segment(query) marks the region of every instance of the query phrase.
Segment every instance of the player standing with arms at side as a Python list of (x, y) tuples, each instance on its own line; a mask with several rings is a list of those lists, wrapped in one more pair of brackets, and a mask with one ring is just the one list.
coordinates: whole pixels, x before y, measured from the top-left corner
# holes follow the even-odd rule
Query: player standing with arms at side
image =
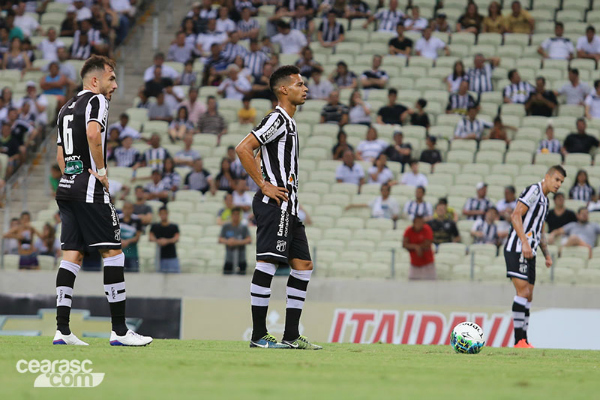
[[(307, 288), (313, 268), (304, 226), (298, 217), (298, 161), (299, 145), (296, 124), (293, 118), (297, 106), (305, 103), (308, 90), (297, 67), (288, 65), (277, 69), (270, 77), (270, 88), (278, 99), (278, 105), (273, 112), (269, 113), (255, 129), (243, 139), (235, 149), (244, 168), (260, 189), (253, 198), (253, 210), (257, 224), (257, 262), (251, 285), (251, 302), (253, 329), (250, 347), (307, 349), (316, 350), (323, 348), (311, 343), (299, 333), (299, 321), (306, 296)], [(282, 342), (278, 343), (276, 338), (268, 333), (266, 326), (266, 319), (271, 290), (270, 286), (278, 265), (287, 263), (292, 267), (286, 290), (287, 297), (285, 329)], [(254, 153), (259, 147), (262, 173), (257, 164)]]
[(543, 228), (548, 212), (548, 193), (557, 193), (566, 177), (566, 172), (559, 164), (550, 168), (542, 181), (529, 186), (523, 191), (518, 199), (516, 207), (511, 216), (512, 225), (504, 251), (505, 260), (507, 269), (507, 277), (511, 279), (516, 291), (512, 308), (515, 342), (515, 348), (532, 348), (528, 341), (527, 334), (531, 304), (536, 275), (536, 249), (539, 245), (545, 257), (546, 267), (551, 267), (553, 262), (549, 252)]
[(57, 304), (57, 331), (52, 344), (87, 345), (70, 331), (69, 320), (75, 279), (83, 261), (83, 252), (86, 247), (96, 247), (104, 259), (104, 290), (110, 306), (112, 329), (109, 344), (121, 346), (144, 346), (152, 342), (152, 338), (140, 335), (128, 329), (125, 323), (125, 308), (126, 298), (124, 276), (124, 255), (121, 249), (120, 224), (116, 211), (110, 200), (108, 179), (106, 171), (106, 153), (108, 102), (116, 89), (115, 62), (107, 58), (94, 55), (85, 62), (81, 70), (83, 89), (62, 107), (58, 116), (57, 161), (63, 174), (59, 182), (56, 197), (62, 223), (61, 246), (64, 254), (56, 278)]

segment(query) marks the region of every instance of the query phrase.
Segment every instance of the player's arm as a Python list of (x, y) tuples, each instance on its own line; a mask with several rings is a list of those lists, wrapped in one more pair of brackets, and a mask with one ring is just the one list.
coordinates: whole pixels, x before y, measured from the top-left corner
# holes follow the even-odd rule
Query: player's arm
[(108, 191), (109, 186), (108, 179), (106, 174), (104, 162), (104, 156), (102, 146), (102, 127), (100, 123), (96, 121), (90, 121), (87, 125), (87, 131), (86, 131), (89, 148), (98, 172), (89, 169), (89, 172), (97, 178)]
[(545, 257), (546, 265), (548, 268), (552, 266), (553, 262), (551, 255), (548, 248), (546, 235), (543, 229), (545, 227), (542, 227), (542, 231), (540, 241), (540, 245), (539, 245)]
[(64, 154), (63, 146), (59, 145), (57, 147), (57, 155), (56, 159), (57, 163), (59, 166), (62, 174), (64, 174), (65, 167)]
[(254, 151), (260, 147), (260, 143), (254, 134), (250, 133), (236, 146), (236, 153), (238, 156), (242, 165), (248, 174), (254, 181), (264, 194), (273, 199), (279, 204), (283, 201), (288, 201), (287, 190), (286, 188), (277, 187), (264, 180), (262, 174), (255, 161)]
[(533, 256), (532, 250), (530, 245), (525, 234), (522, 221), (523, 217), (527, 212), (529, 208), (527, 205), (519, 201), (515, 209), (511, 215), (512, 226), (516, 233), (522, 244), (522, 253), (525, 258), (532, 258)]

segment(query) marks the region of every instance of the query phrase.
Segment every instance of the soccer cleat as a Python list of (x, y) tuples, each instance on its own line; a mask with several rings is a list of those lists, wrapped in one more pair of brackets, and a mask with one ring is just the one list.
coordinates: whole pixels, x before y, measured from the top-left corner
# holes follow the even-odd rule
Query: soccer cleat
[(282, 343), (289, 345), (289, 347), (293, 349), (316, 350), (320, 350), (324, 347), (314, 344), (310, 343), (306, 337), (301, 335), (296, 340), (292, 341), (282, 341)]
[(530, 348), (530, 346), (525, 339), (521, 339), (519, 342), (514, 345), (514, 348)]
[(111, 331), (110, 342), (110, 346), (145, 346), (151, 343), (153, 339), (150, 337), (141, 335), (129, 329), (124, 336), (119, 336), (113, 331)]
[(290, 347), (288, 344), (278, 343), (276, 338), (272, 335), (268, 333), (260, 339), (256, 341), (252, 340), (250, 342), (250, 348), (262, 348), (283, 349), (289, 349)]
[(528, 342), (526, 342), (529, 349), (530, 348), (536, 348)]
[(82, 341), (78, 338), (72, 333), (68, 335), (66, 335), (62, 334), (59, 330), (57, 330), (53, 340), (53, 345), (79, 345), (88, 346), (88, 343)]

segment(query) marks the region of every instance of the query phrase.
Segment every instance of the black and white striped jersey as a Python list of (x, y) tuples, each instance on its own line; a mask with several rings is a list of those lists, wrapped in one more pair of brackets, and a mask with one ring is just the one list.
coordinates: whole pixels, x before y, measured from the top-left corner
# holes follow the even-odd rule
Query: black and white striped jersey
[[(274, 111), (268, 114), (251, 133), (255, 136), (261, 145), (261, 166), (264, 179), (273, 185), (279, 187), (285, 187), (288, 191), (288, 202), (282, 202), (278, 207), (293, 215), (298, 215), (298, 163), (299, 147), (297, 127), (295, 122), (282, 107), (277, 106)], [(256, 195), (262, 197), (262, 202), (278, 206), (277, 202), (259, 191)]]
[(592, 196), (596, 193), (594, 188), (587, 184), (582, 185), (576, 184), (570, 189), (569, 194), (570, 199), (583, 201), (587, 202), (591, 201)]
[(560, 153), (560, 150), (562, 146), (561, 142), (557, 139), (547, 140), (549, 139), (543, 139), (540, 143), (540, 145), (538, 149), (538, 152), (543, 152), (544, 149), (547, 149), (548, 152), (553, 153)]
[(264, 64), (270, 59), (264, 52), (260, 51), (255, 52), (248, 52), (244, 59), (244, 66), (250, 70), (252, 75), (256, 78), (258, 78), (263, 74), (263, 70)]
[[(463, 209), (465, 211), (477, 211), (481, 210), (486, 211), (494, 205), (487, 197), (482, 199), (478, 198), (469, 198), (466, 202)], [(477, 216), (469, 216), (468, 219), (473, 220), (483, 219), (485, 215), (481, 215)]]
[(305, 33), (308, 31), (310, 22), (313, 19), (305, 15), (305, 17), (294, 17), (290, 19), (290, 25), (291, 29), (295, 29)]
[(239, 56), (243, 58), (248, 54), (248, 50), (247, 50), (242, 46), (238, 44), (231, 43), (227, 43), (221, 52), (221, 56), (230, 63), (234, 62), (236, 57)]
[(489, 63), (485, 63), (483, 67), (479, 69), (475, 68), (469, 68), (467, 72), (469, 83), (469, 90), (479, 93), (493, 91), (492, 74), (493, 70), (493, 66)]
[(403, 22), (404, 16), (405, 15), (402, 11), (398, 10), (392, 11), (388, 9), (380, 9), (373, 17), (378, 20), (378, 31), (396, 32), (396, 28), (399, 23)]
[(250, 32), (251, 30), (260, 28), (259, 22), (255, 19), (250, 18), (248, 21), (242, 20), (238, 21), (237, 26), (239, 31), (243, 32), (244, 33)]
[(496, 223), (489, 224), (485, 219), (478, 219), (471, 228), (471, 232), (482, 232), (484, 236), (474, 238), (474, 244), (491, 244), (498, 245), (498, 229)]
[(335, 24), (330, 24), (327, 19), (323, 19), (323, 20), (319, 28), (320, 33), (321, 31), (323, 42), (333, 42), (339, 39), (340, 35), (344, 35), (344, 27), (339, 22), (335, 22)]
[(467, 109), (472, 106), (474, 106), (476, 103), (475, 99), (471, 95), (467, 93), (463, 95), (456, 93), (452, 93), (449, 97), (447, 106), (447, 110), (460, 115), (466, 115)]
[(164, 162), (166, 158), (170, 157), (169, 153), (166, 149), (162, 147), (156, 148), (151, 148), (145, 151), (143, 155), (142, 154), (142, 159), (151, 170), (159, 170), (162, 174), (164, 166)]
[(316, 11), (318, 8), (318, 4), (317, 0), (284, 0), (283, 3), (283, 7), (287, 8), (290, 11), (295, 11), (298, 4), (302, 4), (305, 5), (307, 10), (311, 10), (311, 9)]
[[(548, 198), (543, 194), (541, 182), (526, 187), (517, 200), (528, 207), (526, 214), (522, 218), (524, 232), (535, 255), (536, 249), (540, 243), (543, 225), (548, 213)], [(505, 248), (506, 251), (522, 253), (522, 243), (515, 231), (511, 226), (511, 228)]]
[(140, 154), (137, 149), (132, 147), (128, 149), (124, 147), (120, 146), (115, 149), (112, 156), (116, 162), (116, 166), (121, 167), (131, 167), (140, 160)]
[(426, 217), (433, 216), (433, 208), (431, 204), (427, 202), (423, 202), (419, 203), (415, 200), (411, 200), (405, 204), (404, 209), (404, 213), (411, 221), (416, 215), (420, 215)]
[(62, 148), (65, 165), (64, 173), (60, 180), (56, 193), (56, 200), (77, 201), (89, 203), (110, 203), (109, 194), (95, 177), (89, 173), (88, 168), (97, 171), (97, 167), (92, 157), (87, 138), (87, 127), (90, 122), (94, 121), (101, 125), (103, 163), (106, 165), (106, 152), (107, 124), (109, 105), (108, 100), (101, 94), (96, 94), (88, 90), (82, 90), (61, 108), (57, 120), (58, 127), (57, 144)]
[(506, 86), (503, 91), (503, 97), (510, 99), (512, 103), (525, 104), (529, 98), (531, 94), (535, 92), (535, 87), (527, 82), (522, 81), (516, 84), (512, 83)]
[(467, 117), (463, 117), (459, 122), (456, 127), (454, 136), (457, 138), (461, 138), (466, 137), (472, 134), (476, 135), (478, 140), (483, 136), (484, 129), (493, 127), (493, 125), (488, 122), (479, 119), (471, 120)]

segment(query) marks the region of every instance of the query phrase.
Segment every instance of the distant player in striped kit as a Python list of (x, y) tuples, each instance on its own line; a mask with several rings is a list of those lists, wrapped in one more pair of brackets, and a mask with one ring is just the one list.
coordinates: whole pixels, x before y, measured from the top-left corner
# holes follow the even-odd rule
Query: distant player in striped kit
[(531, 348), (527, 336), (529, 317), (536, 274), (536, 250), (539, 245), (545, 258), (547, 268), (552, 266), (552, 259), (548, 249), (543, 227), (548, 211), (548, 193), (557, 193), (566, 177), (566, 171), (559, 165), (555, 165), (548, 170), (543, 180), (527, 187), (518, 198), (517, 205), (511, 216), (512, 225), (504, 251), (507, 273), (507, 277), (511, 279), (516, 291), (516, 295), (512, 306), (515, 343), (516, 348)]
[[(305, 103), (308, 90), (297, 66), (286, 65), (277, 69), (270, 77), (270, 88), (278, 99), (278, 106), (263, 119), (261, 123), (237, 145), (236, 152), (244, 168), (260, 189), (256, 194), (253, 201), (253, 210), (257, 225), (257, 262), (251, 285), (251, 298), (253, 329), (250, 347), (267, 348), (285, 348), (318, 350), (322, 347), (310, 343), (307, 338), (299, 334), (299, 321), (306, 296), (307, 288), (313, 268), (304, 226), (298, 217), (298, 161), (299, 147), (297, 127), (293, 117), (296, 111), (296, 107)], [(286, 290), (287, 299), (285, 329), (282, 342), (278, 343), (276, 338), (267, 332), (266, 319), (271, 290), (271, 283), (278, 265), (291, 266), (291, 271)], [(260, 150), (261, 173), (254, 155), (255, 150)]]

